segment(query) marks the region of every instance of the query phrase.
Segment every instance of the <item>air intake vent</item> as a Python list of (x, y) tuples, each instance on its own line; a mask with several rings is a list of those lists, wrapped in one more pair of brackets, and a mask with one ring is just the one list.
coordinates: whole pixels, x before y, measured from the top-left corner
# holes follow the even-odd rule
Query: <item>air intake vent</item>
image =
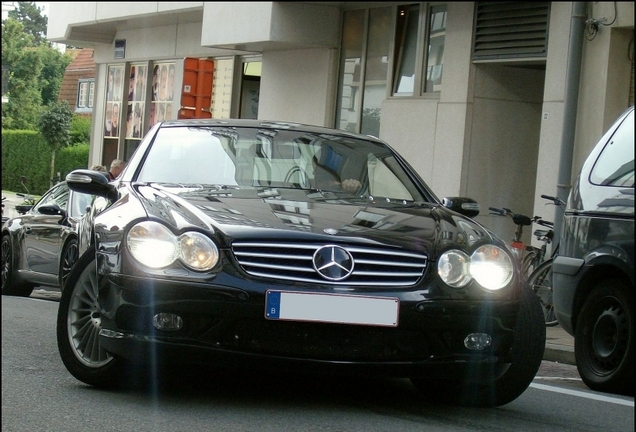
[(550, 2), (477, 2), (476, 9), (473, 54), (473, 61), (492, 60), (510, 61), (543, 58), (547, 57), (548, 30), (550, 7)]

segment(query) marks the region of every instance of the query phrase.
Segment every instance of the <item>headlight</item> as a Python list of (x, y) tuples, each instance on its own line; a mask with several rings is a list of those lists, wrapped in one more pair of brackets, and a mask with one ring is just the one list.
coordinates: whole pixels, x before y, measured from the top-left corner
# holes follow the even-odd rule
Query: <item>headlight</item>
[(466, 286), (472, 278), (485, 289), (492, 291), (505, 287), (512, 279), (514, 267), (509, 255), (500, 248), (493, 245), (485, 245), (476, 249), (470, 257), (460, 250), (450, 250), (443, 253), (438, 260), (438, 273), (441, 279), (448, 285), (455, 288), (460, 288)]
[(209, 238), (198, 232), (186, 232), (179, 237), (179, 257), (185, 265), (195, 270), (210, 270), (218, 261), (219, 255), (217, 247)]
[(143, 265), (153, 268), (161, 268), (170, 265), (177, 257), (177, 246), (176, 237), (164, 225), (154, 222), (147, 221), (136, 224), (129, 232), (127, 238), (127, 245), (133, 257)]
[(193, 270), (202, 271), (208, 270), (215, 266), (219, 258), (218, 249), (212, 240), (198, 232), (186, 232), (177, 237), (166, 227), (160, 223), (149, 221), (145, 221), (137, 224), (128, 231), (127, 242), (128, 248), (134, 258), (145, 266), (156, 269), (166, 267), (178, 259), (185, 265)]
[(471, 276), (484, 288), (492, 291), (500, 289), (507, 285), (512, 279), (514, 266), (508, 254), (504, 252), (501, 248), (491, 245), (484, 245), (475, 250), (471, 257), (470, 270)]
[(438, 262), (438, 274), (445, 283), (452, 287), (462, 287), (468, 284), (471, 278), (469, 271), (469, 257), (461, 251), (457, 250), (451, 250), (442, 254)]

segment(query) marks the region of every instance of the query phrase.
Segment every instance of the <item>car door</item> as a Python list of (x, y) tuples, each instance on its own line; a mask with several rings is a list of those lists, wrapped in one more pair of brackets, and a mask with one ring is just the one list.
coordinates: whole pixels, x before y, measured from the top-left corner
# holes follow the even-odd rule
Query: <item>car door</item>
[[(52, 275), (57, 275), (59, 268), (60, 251), (66, 227), (66, 212), (69, 195), (69, 189), (65, 182), (53, 187), (34, 207), (31, 212), (32, 216), (24, 225), (24, 250), (27, 269), (34, 272)], [(54, 215), (44, 214), (41, 210), (43, 206), (47, 206), (53, 204), (65, 211), (60, 215)]]

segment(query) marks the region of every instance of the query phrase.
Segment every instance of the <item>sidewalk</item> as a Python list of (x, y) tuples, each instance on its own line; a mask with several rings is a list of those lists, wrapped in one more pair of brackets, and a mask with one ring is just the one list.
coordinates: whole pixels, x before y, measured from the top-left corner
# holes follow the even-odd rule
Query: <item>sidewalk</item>
[(565, 331), (561, 326), (558, 325), (553, 327), (546, 327), (546, 345), (544, 353), (544, 360), (573, 365), (576, 365), (574, 354), (574, 338)]

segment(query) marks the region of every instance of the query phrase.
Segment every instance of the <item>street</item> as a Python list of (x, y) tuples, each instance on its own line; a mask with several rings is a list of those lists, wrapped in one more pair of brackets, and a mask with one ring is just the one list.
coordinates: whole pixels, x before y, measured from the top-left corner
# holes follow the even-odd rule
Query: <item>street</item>
[(106, 391), (87, 386), (74, 379), (64, 367), (58, 355), (55, 337), (57, 302), (34, 297), (28, 298), (2, 296), (2, 431), (70, 431), (90, 429), (108, 431), (188, 431), (204, 430), (227, 431), (399, 431), (442, 430), (446, 431), (485, 430), (634, 431), (634, 398), (590, 392), (581, 382), (574, 366), (545, 361), (538, 376), (528, 390), (512, 403), (496, 409), (473, 409), (439, 406), (424, 402), (407, 379), (364, 379), (286, 374), (282, 371), (272, 371), (266, 375), (237, 370), (217, 371), (212, 367), (203, 370), (173, 371), (157, 386), (145, 386), (116, 391)]

